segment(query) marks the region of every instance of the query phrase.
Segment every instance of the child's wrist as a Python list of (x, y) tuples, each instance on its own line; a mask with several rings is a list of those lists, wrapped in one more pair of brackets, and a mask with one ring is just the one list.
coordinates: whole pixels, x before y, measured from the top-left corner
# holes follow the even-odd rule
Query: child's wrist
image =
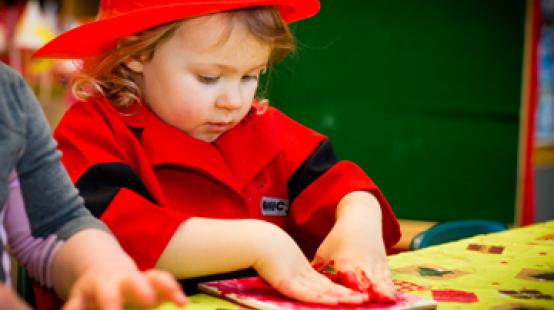
[(245, 235), (249, 237), (245, 240), (245, 245), (244, 249), (245, 253), (250, 253), (253, 257), (253, 261), (252, 266), (254, 269), (268, 259), (275, 255), (276, 245), (283, 237), (283, 234), (287, 234), (280, 228), (272, 223), (260, 220), (244, 220)]
[(365, 192), (351, 192), (342, 198), (337, 207), (337, 216), (336, 225), (348, 230), (359, 231), (359, 233), (370, 231), (373, 234), (381, 235), (381, 209), (378, 201), (371, 193)]
[(285, 266), (291, 262), (289, 260), (293, 257), (299, 258), (303, 256), (302, 252), (290, 235), (278, 226), (268, 222), (263, 221), (254, 234), (257, 234), (255, 246), (248, 251), (254, 251), (255, 260), (252, 266), (262, 277), (267, 276), (274, 278), (277, 276), (275, 272), (281, 273), (283, 270), (289, 269)]

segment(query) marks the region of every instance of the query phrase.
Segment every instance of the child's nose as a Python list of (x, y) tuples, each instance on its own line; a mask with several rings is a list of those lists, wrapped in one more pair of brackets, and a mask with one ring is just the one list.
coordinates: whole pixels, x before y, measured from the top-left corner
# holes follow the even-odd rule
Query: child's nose
[(219, 96), (219, 97), (216, 102), (216, 107), (221, 109), (225, 109), (232, 110), (240, 108), (242, 105), (240, 90), (236, 89), (232, 88), (234, 89), (229, 89)]

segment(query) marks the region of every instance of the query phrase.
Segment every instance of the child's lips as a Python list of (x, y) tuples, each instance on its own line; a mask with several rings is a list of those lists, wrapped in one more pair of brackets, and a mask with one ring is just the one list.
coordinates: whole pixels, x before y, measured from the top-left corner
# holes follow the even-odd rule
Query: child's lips
[(206, 125), (209, 131), (220, 132), (222, 132), (227, 130), (233, 126), (233, 122), (207, 122)]

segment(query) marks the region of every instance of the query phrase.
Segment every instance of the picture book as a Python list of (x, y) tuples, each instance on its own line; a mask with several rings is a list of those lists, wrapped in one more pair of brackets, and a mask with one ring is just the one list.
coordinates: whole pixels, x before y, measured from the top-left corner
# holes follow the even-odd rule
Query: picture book
[(396, 309), (435, 309), (437, 304), (435, 300), (424, 299), (420, 297), (396, 292), (397, 301), (393, 303), (387, 304), (366, 303), (359, 305), (332, 305), (310, 304), (287, 298), (280, 294), (262, 279), (258, 277), (249, 277), (247, 278), (232, 279), (210, 282), (206, 282), (199, 284), (199, 290), (205, 293), (232, 301), (244, 306), (261, 310), (282, 310), (286, 309), (295, 310), (319, 310), (340, 309), (351, 310)]

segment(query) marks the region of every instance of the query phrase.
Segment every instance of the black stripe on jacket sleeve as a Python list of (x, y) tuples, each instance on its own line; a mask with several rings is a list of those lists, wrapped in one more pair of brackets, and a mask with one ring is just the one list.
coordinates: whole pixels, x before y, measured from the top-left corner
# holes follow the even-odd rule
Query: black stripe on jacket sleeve
[(290, 203), (308, 186), (320, 176), (336, 164), (338, 160), (334, 152), (331, 142), (327, 139), (320, 143), (316, 149), (312, 153), (292, 175), (288, 182), (288, 191)]
[(79, 190), (81, 195), (85, 201), (85, 205), (91, 212), (95, 216), (99, 218), (105, 211), (109, 205), (121, 188), (125, 188), (130, 189), (151, 202), (155, 202), (153, 198), (135, 172), (127, 165), (119, 163), (104, 163), (92, 166), (79, 178), (75, 185)]

